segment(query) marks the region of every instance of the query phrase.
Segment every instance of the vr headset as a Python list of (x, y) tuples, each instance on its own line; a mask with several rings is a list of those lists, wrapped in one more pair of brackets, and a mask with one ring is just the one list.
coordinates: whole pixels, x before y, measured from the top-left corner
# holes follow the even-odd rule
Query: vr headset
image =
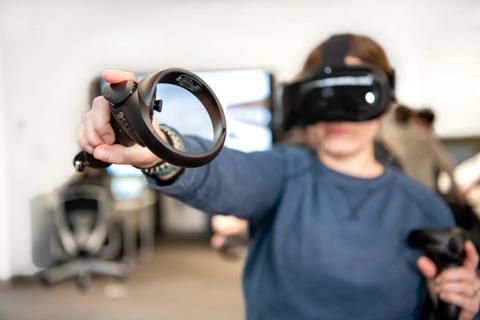
[(376, 118), (385, 113), (391, 102), (395, 100), (394, 91), (394, 72), (388, 75), (378, 67), (370, 64), (354, 65), (344, 65), (344, 59), (350, 47), (351, 35), (345, 34), (333, 36), (325, 42), (321, 52), (322, 64), (319, 68), (306, 71), (295, 81), (285, 86), (282, 95), (282, 102), (284, 114), (284, 129), (288, 129), (294, 126), (306, 126), (323, 121), (365, 121)]

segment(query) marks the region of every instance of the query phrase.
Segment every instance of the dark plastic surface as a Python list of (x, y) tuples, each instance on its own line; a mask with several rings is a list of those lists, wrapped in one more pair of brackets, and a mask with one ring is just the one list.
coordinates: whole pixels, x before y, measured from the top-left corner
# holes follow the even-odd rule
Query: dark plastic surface
[(82, 172), (84, 171), (86, 167), (89, 167), (99, 169), (106, 168), (112, 164), (97, 159), (91, 154), (84, 151), (80, 151), (74, 158), (73, 163), (77, 171)]
[[(322, 121), (365, 121), (379, 117), (386, 111), (393, 98), (393, 90), (390, 86), (387, 75), (375, 65), (331, 66), (326, 66), (304, 73), (295, 81), (285, 86), (282, 95), (282, 105), (284, 109), (284, 129), (288, 130), (293, 126), (305, 126)], [(366, 78), (373, 83), (370, 84), (365, 83)], [(373, 96), (374, 100), (370, 100), (366, 96)]]
[(115, 105), (121, 104), (135, 91), (136, 84), (133, 80), (124, 81), (119, 83), (107, 85), (102, 92), (102, 95), (111, 103)]
[[(196, 167), (204, 165), (214, 159), (222, 149), (226, 136), (226, 122), (222, 107), (214, 93), (204, 81), (194, 74), (184, 69), (174, 68), (155, 72), (150, 74), (137, 84), (131, 80), (106, 86), (102, 92), (104, 96), (110, 103), (111, 123), (116, 135), (116, 142), (126, 146), (136, 143), (147, 148), (160, 158), (172, 164), (182, 167)], [(178, 150), (162, 140), (153, 126), (153, 110), (162, 111), (162, 100), (155, 100), (157, 83), (167, 83), (181, 87), (188, 91), (198, 98), (208, 112), (213, 128), (213, 146), (206, 153), (194, 154)], [(92, 155), (84, 155), (85, 160), (82, 164), (78, 158), (75, 162), (76, 169), (96, 163)]]
[[(408, 243), (412, 248), (422, 251), (436, 264), (439, 273), (445, 269), (462, 265), (465, 256), (464, 247), (464, 243), (468, 238), (463, 229), (457, 227), (453, 228), (437, 230), (431, 229), (422, 229), (413, 231), (409, 234)], [(458, 318), (460, 309), (455, 305), (439, 300), (435, 313), (435, 320), (457, 320)]]

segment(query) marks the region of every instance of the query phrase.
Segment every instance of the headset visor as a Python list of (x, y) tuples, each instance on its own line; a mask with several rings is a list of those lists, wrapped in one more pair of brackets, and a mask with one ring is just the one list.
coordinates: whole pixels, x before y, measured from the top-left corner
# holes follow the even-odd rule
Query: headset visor
[(301, 79), (285, 87), (283, 97), (283, 104), (287, 123), (291, 125), (298, 125), (303, 126), (322, 121), (364, 121), (378, 117), (385, 112), (391, 100), (390, 86), (386, 74), (381, 70), (372, 66), (346, 66), (330, 67), (326, 66), (305, 75)]

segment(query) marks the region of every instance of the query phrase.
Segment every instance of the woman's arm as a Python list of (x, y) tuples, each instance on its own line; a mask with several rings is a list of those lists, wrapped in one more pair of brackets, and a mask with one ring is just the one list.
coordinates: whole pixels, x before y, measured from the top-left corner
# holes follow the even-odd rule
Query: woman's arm
[[(284, 184), (285, 170), (285, 157), (280, 150), (253, 153), (249, 154), (225, 148), (214, 161), (203, 167), (192, 169), (187, 169), (170, 185), (160, 178), (150, 177), (149, 182), (163, 192), (209, 213), (228, 213), (249, 219), (253, 219), (260, 216), (273, 208), (279, 198)], [(108, 101), (100, 95), (92, 102), (92, 109), (83, 115), (82, 122), (77, 133), (77, 143), (87, 152), (92, 154), (97, 159), (105, 162), (119, 164), (131, 164), (141, 168), (149, 168), (158, 164), (161, 160), (149, 150), (138, 145), (128, 147), (115, 143), (115, 133), (110, 123), (111, 115)], [(102, 77), (108, 82), (115, 83), (136, 78), (133, 73), (116, 70), (105, 70)], [(188, 152), (197, 153), (205, 152), (208, 148), (207, 141), (192, 137), (185, 137), (183, 141)], [(169, 140), (159, 129), (158, 134), (165, 140)]]
[[(274, 207), (279, 199), (284, 185), (286, 173), (285, 156), (282, 148), (276, 148), (270, 151), (246, 153), (230, 149), (225, 147), (217, 158), (207, 165), (197, 168), (187, 168), (173, 183), (169, 184), (159, 178), (152, 175), (146, 175), (150, 184), (165, 194), (176, 198), (194, 207), (211, 214), (226, 213), (232, 214), (245, 219), (257, 219)], [(183, 137), (188, 152), (194, 153), (203, 152), (208, 149), (208, 142), (199, 137)]]

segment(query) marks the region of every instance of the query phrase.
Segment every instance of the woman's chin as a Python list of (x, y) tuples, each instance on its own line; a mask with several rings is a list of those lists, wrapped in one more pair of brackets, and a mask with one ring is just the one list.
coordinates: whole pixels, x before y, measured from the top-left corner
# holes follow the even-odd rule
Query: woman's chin
[(353, 145), (349, 143), (328, 143), (323, 145), (323, 148), (324, 152), (325, 152), (331, 156), (336, 157), (347, 157), (353, 154), (358, 150), (357, 146)]

